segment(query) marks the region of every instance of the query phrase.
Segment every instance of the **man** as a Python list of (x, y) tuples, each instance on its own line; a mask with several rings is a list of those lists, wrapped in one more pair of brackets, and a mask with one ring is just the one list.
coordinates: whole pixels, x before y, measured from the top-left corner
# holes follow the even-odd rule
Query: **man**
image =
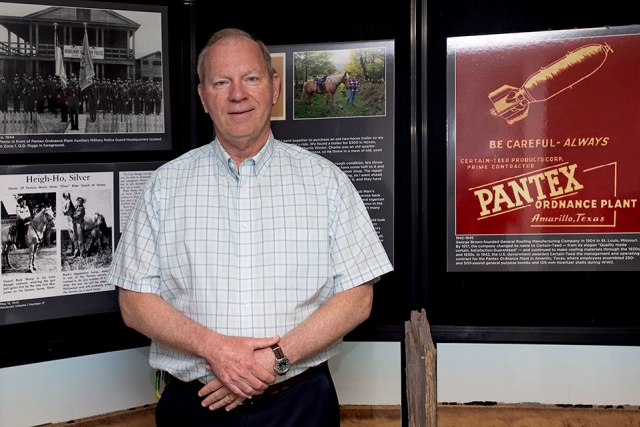
[(171, 374), (157, 407), (155, 420), (159, 426), (340, 426), (338, 401), (325, 360), (339, 353), (342, 337), (369, 316), (373, 294), (373, 280), (392, 269), (359, 195), (344, 173), (327, 160), (298, 147), (276, 141), (270, 131), (270, 113), (279, 96), (280, 78), (273, 70), (267, 47), (240, 30), (227, 29), (214, 34), (198, 57), (199, 93), (204, 110), (211, 117), (217, 138), (211, 144), (195, 149), (158, 169), (148, 181), (131, 214), (118, 247), (107, 280), (120, 287), (120, 304), (125, 323), (151, 338), (150, 364)]
[(89, 112), (89, 118), (92, 123), (96, 121), (97, 115), (98, 99), (99, 95), (98, 86), (95, 77), (92, 77), (92, 83), (89, 87), (85, 89), (85, 94), (87, 101)]
[(358, 79), (356, 74), (354, 74), (350, 77), (349, 84), (349, 94), (346, 101), (346, 105), (350, 105), (348, 104), (354, 105), (354, 100), (360, 86), (360, 83)]
[(75, 250), (74, 257), (85, 256), (84, 236), (85, 226), (85, 199), (81, 197), (77, 197), (73, 213), (71, 214), (73, 226), (73, 234), (75, 238)]
[(68, 115), (67, 92), (67, 88), (63, 84), (60, 77), (56, 77), (56, 82), (55, 95), (57, 98), (57, 104), (60, 108), (61, 118), (61, 122), (68, 122)]
[(63, 215), (67, 217), (67, 227), (69, 238), (69, 251), (65, 254), (69, 256), (74, 255), (76, 246), (75, 225), (74, 227), (73, 216), (75, 212), (75, 207), (72, 202), (70, 193), (67, 192), (62, 195), (63, 199), (62, 206), (62, 211)]
[(25, 243), (26, 229), (27, 224), (32, 218), (31, 213), (29, 208), (26, 204), (26, 200), (22, 197), (18, 199), (18, 204), (16, 207), (16, 248), (23, 248), (27, 247)]
[(19, 114), (20, 110), (20, 101), (23, 96), (23, 86), (18, 75), (19, 74), (15, 74), (14, 81), (11, 89), (13, 104), (13, 111)]
[(8, 98), (10, 90), (10, 85), (6, 81), (4, 76), (0, 76), (0, 112), (5, 113), (8, 111)]
[(36, 76), (36, 81), (34, 82), (35, 98), (36, 111), (40, 114), (44, 114), (45, 108), (45, 93), (46, 91), (45, 82), (40, 74)]
[(24, 101), (24, 111), (32, 115), (35, 111), (36, 93), (36, 89), (32, 77), (28, 77), (25, 81), (23, 89)]
[(153, 93), (154, 95), (154, 105), (155, 109), (154, 110), (156, 115), (160, 115), (162, 111), (162, 89), (161, 82), (157, 81), (155, 85)]
[(68, 110), (69, 117), (70, 121), (70, 130), (79, 130), (79, 123), (80, 95), (80, 86), (74, 73), (71, 74), (71, 79), (66, 89), (66, 99)]

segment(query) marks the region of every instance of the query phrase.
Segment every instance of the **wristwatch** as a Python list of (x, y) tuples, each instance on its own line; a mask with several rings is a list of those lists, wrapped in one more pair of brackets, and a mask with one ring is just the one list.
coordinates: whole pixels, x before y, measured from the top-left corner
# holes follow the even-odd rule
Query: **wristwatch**
[(283, 375), (289, 371), (290, 367), (290, 362), (287, 356), (285, 356), (281, 348), (278, 344), (276, 344), (269, 347), (273, 350), (276, 359), (276, 363), (274, 369), (278, 375)]

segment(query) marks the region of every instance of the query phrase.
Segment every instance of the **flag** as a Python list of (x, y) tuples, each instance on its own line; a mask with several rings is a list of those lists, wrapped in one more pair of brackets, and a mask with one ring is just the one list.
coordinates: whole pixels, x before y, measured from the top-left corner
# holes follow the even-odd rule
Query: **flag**
[(85, 31), (84, 35), (83, 46), (81, 54), (80, 71), (80, 86), (82, 90), (83, 90), (90, 86), (93, 82), (91, 78), (95, 76), (91, 54), (89, 46), (87, 31), (85, 26)]
[(66, 72), (64, 67), (63, 58), (63, 53), (58, 41), (57, 30), (55, 33), (55, 75), (59, 77), (61, 81), (62, 86), (65, 87), (67, 86), (67, 79)]

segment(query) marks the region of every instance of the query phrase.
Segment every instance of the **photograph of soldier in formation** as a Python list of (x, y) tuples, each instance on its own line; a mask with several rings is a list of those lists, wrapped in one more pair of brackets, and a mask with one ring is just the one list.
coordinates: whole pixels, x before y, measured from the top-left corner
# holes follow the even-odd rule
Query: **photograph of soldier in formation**
[(163, 133), (165, 126), (163, 83), (162, 41), (161, 13), (13, 3), (2, 3), (0, 10), (0, 135), (32, 134)]

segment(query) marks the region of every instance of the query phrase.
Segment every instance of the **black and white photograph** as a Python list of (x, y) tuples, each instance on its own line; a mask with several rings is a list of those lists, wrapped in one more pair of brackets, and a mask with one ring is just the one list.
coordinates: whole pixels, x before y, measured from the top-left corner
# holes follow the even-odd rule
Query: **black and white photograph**
[(0, 2), (0, 121), (0, 152), (74, 151), (74, 144), (82, 144), (82, 150), (92, 149), (96, 151), (117, 148), (127, 150), (129, 145), (135, 145), (135, 149), (157, 149), (170, 148), (169, 133), (168, 67), (166, 57), (166, 32), (162, 32), (167, 10), (158, 7), (136, 5), (137, 10), (130, 10), (132, 5), (100, 3), (114, 8), (92, 8), (60, 3), (34, 4)]
[(32, 273), (52, 273), (57, 271), (57, 252), (55, 219), (56, 203), (56, 193), (47, 192), (45, 193), (15, 193), (3, 194), (1, 202), (1, 213), (2, 227), (1, 231), (2, 269), (2, 276), (17, 274)]
[(89, 270), (103, 268), (107, 268), (111, 265), (113, 249), (112, 241), (113, 213), (113, 189), (93, 190), (81, 189), (66, 191), (59, 194), (60, 199), (58, 218), (60, 232), (61, 266), (61, 271)]
[(114, 286), (106, 283), (106, 275), (112, 261), (119, 234), (120, 221), (126, 221), (130, 207), (138, 196), (149, 174), (163, 163), (160, 162), (143, 162), (139, 163), (64, 165), (21, 165), (0, 167), (0, 201), (2, 229), (2, 268), (0, 272), (0, 325), (72, 316), (90, 313), (110, 312), (119, 309)]

